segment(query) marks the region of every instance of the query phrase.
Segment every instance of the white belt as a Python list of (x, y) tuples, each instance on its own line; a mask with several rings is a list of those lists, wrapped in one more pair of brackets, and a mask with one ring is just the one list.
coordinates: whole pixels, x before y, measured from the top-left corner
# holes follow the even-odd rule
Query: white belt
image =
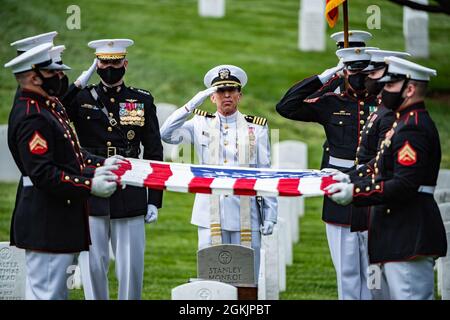
[(418, 192), (430, 194), (434, 194), (435, 188), (435, 186), (427, 186), (421, 185), (420, 187), (419, 185)]
[(31, 180), (28, 176), (23, 176), (23, 186), (26, 187), (33, 186), (33, 182)]
[(349, 168), (353, 167), (355, 163), (355, 161), (346, 159), (336, 158), (332, 156), (329, 156), (329, 164), (332, 165), (340, 167)]

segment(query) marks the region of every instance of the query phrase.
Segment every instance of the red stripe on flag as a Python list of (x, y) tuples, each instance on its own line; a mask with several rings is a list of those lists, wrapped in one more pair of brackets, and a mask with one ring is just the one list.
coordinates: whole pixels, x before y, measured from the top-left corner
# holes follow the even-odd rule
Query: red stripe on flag
[(164, 190), (165, 188), (165, 182), (170, 178), (168, 177), (172, 176), (172, 172), (170, 168), (170, 165), (166, 164), (154, 163), (150, 163), (150, 165), (152, 169), (152, 173), (148, 175), (144, 181), (144, 186), (145, 186), (152, 189), (160, 190)]
[(324, 190), (324, 189), (330, 185), (335, 183), (339, 181), (334, 180), (332, 176), (325, 176), (327, 177), (322, 177), (322, 181), (321, 184), (320, 189), (325, 192), (326, 195), (328, 195), (328, 192)]
[(235, 195), (250, 196), (254, 196), (256, 195), (256, 191), (254, 190), (254, 186), (256, 182), (256, 179), (245, 179), (239, 178), (241, 179), (236, 179), (233, 189)]
[(278, 187), (277, 187), (279, 194), (279, 196), (300, 196), (301, 194), (298, 189), (300, 181), (300, 179), (298, 178), (281, 178), (278, 183)]
[(119, 166), (120, 167), (116, 170), (112, 170), (112, 172), (118, 176), (117, 182), (119, 186), (120, 184), (121, 186), (121, 178), (125, 173), (127, 171), (132, 170), (132, 166), (130, 161), (128, 160), (123, 160), (118, 164)]
[(188, 189), (190, 193), (202, 193), (211, 194), (211, 190), (210, 186), (211, 184), (214, 180), (214, 178), (213, 178), (193, 177), (188, 186)]

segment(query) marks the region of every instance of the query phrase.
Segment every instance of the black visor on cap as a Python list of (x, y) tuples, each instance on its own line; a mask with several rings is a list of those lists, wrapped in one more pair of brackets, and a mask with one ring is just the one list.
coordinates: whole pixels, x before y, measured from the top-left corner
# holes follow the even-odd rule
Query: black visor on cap
[[(358, 47), (364, 47), (366, 46), (365, 42), (355, 42), (349, 41), (349, 48)], [(344, 41), (341, 41), (336, 43), (338, 49), (343, 49), (344, 47)]]
[(360, 71), (364, 69), (369, 65), (369, 61), (355, 61), (351, 62), (345, 63), (346, 67), (347, 70), (354, 71)]

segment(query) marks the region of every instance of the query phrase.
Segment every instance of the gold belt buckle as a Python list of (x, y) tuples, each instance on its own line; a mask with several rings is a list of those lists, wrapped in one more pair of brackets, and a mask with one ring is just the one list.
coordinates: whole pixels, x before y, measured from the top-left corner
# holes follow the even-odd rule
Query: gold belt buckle
[(116, 155), (116, 147), (107, 147), (107, 157), (110, 157)]

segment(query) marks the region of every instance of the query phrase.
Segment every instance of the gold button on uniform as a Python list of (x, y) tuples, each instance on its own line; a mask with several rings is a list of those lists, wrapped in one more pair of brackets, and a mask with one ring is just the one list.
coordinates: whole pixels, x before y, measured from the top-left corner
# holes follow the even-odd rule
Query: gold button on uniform
[(113, 115), (113, 113), (109, 113), (109, 116), (112, 117)]
[(363, 125), (365, 122), (364, 120), (361, 120), (360, 123), (361, 124)]
[(108, 127), (107, 130), (110, 132), (112, 132), (112, 127)]
[(224, 141), (224, 145), (227, 146), (228, 145), (228, 141)]
[(356, 188), (355, 191), (357, 193), (361, 192), (360, 191), (360, 188)]
[(88, 180), (86, 180), (85, 183), (86, 185), (90, 185), (90, 181)]
[(87, 116), (86, 119), (89, 120), (90, 120), (90, 116)]
[(109, 147), (113, 144), (109, 141), (107, 143), (108, 148)]
[(93, 161), (90, 159), (88, 159), (87, 162), (89, 164)]
[(375, 189), (379, 190), (381, 188), (379, 187), (381, 186), (377, 185), (376, 184)]
[(224, 129), (228, 129), (229, 127), (226, 123), (224, 126)]
[(391, 210), (389, 209), (387, 209), (386, 212), (388, 214), (390, 214)]
[(80, 181), (78, 180), (80, 179), (76, 178), (73, 180), (77, 183)]
[(70, 205), (71, 203), (71, 201), (69, 200), (67, 200), (67, 205)]
[(70, 177), (69, 176), (65, 176), (65, 180), (70, 180)]
[(110, 100), (113, 104), (115, 101), (115, 99), (114, 98), (110, 98)]
[(363, 100), (362, 102), (361, 100), (359, 103), (360, 106), (363, 106), (364, 104)]
[(339, 121), (339, 124), (342, 125), (344, 123), (341, 121)]
[(225, 158), (224, 163), (226, 164), (228, 162)]

